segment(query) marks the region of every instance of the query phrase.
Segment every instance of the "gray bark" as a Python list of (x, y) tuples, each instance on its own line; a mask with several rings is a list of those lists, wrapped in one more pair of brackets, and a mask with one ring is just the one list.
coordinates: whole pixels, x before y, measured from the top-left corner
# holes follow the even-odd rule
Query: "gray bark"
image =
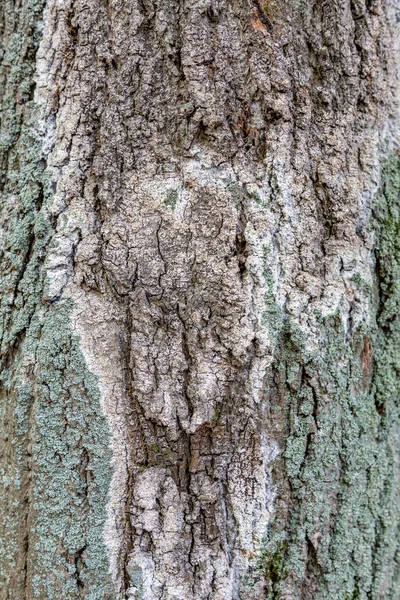
[(400, 195), (398, 72), (398, 0), (234, 0), (3, 0), (1, 5), (0, 124), (1, 404), (0, 599), (134, 600), (400, 599), (399, 559), (400, 508), (399, 413)]

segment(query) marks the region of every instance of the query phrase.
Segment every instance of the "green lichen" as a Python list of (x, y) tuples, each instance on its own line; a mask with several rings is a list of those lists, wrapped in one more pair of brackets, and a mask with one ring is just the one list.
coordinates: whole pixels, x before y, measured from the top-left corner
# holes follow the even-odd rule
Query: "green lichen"
[(144, 595), (143, 586), (143, 571), (141, 566), (137, 564), (130, 564), (129, 562), (127, 569), (129, 575), (130, 581), (130, 591), (131, 597), (137, 600), (142, 600)]
[(178, 197), (178, 191), (174, 189), (169, 189), (168, 191), (167, 189), (166, 197), (164, 201), (165, 205), (173, 211), (175, 210), (177, 202), (178, 202), (179, 195)]
[(220, 424), (222, 415), (222, 407), (220, 406), (216, 406), (214, 412), (214, 416), (213, 420), (211, 424), (212, 427), (216, 427)]
[(370, 294), (372, 290), (370, 284), (366, 281), (363, 278), (359, 273), (357, 273), (353, 275), (352, 280), (361, 291), (365, 293)]
[(230, 182), (226, 187), (227, 190), (231, 196), (233, 200), (236, 207), (240, 207), (244, 197), (244, 193), (242, 184), (239, 182)]
[[(111, 476), (108, 426), (100, 410), (100, 399), (96, 378), (88, 371), (76, 336), (71, 335), (69, 315), (72, 307), (66, 300), (49, 307), (42, 319), (36, 316), (24, 344), (24, 352), (35, 351), (34, 383), (32, 387), (31, 411), (32, 431), (30, 542), (34, 547), (35, 563), (32, 567), (32, 589), (34, 598), (76, 598), (79, 586), (85, 589), (84, 597), (93, 600), (113, 598), (113, 591), (108, 577), (107, 558), (102, 541), (108, 490)], [(39, 339), (29, 334), (40, 328)]]
[(271, 539), (267, 539), (264, 544), (260, 557), (258, 566), (265, 578), (266, 584), (266, 598), (273, 600), (281, 600), (282, 597), (279, 588), (282, 582), (286, 580), (288, 576), (288, 566), (286, 562), (287, 541), (280, 539), (276, 536), (271, 536)]
[(263, 13), (272, 21), (278, 17), (279, 13), (279, 7), (278, 3), (274, 0), (260, 0), (260, 6), (262, 10)]
[[(278, 491), (275, 519), (268, 535), (267, 550), (263, 551), (268, 600), (283, 597), (290, 591), (296, 597), (306, 592), (314, 600), (399, 598), (400, 480), (399, 458), (400, 438), (400, 323), (400, 164), (396, 156), (384, 170), (382, 190), (376, 200), (372, 225), (376, 235), (376, 279), (373, 290), (359, 277), (353, 277), (364, 302), (372, 306), (369, 322), (354, 328), (349, 339), (339, 314), (324, 318), (316, 313), (319, 330), (319, 351), (312, 353), (307, 349), (307, 341), (298, 327), (288, 320), (279, 328), (275, 321), (279, 315), (272, 313), (278, 344), (275, 364), (269, 384), (271, 401), (271, 432), (275, 422), (284, 423), (284, 448), (276, 466)], [(267, 307), (273, 306), (272, 288), (266, 300)]]
[[(379, 533), (379, 542), (375, 548), (374, 561), (376, 568), (373, 584), (373, 592), (377, 597), (381, 590), (385, 590), (388, 598), (395, 599), (400, 597), (400, 515), (398, 500), (400, 493), (400, 471), (399, 466), (400, 436), (400, 257), (400, 159), (396, 154), (385, 168), (382, 188), (374, 207), (374, 228), (376, 232), (376, 263), (378, 296), (373, 346), (375, 367), (372, 392), (376, 406), (381, 418), (378, 436), (384, 449), (382, 460), (386, 466), (385, 488), (381, 498), (376, 494), (372, 497), (374, 513), (378, 517)], [(374, 485), (379, 475), (376, 470), (371, 472), (370, 477)]]
[(268, 202), (260, 196), (260, 194), (255, 190), (251, 189), (250, 190), (248, 186), (246, 186), (246, 192), (249, 198), (255, 201), (255, 203), (259, 206), (263, 208), (268, 208)]
[(29, 0), (17, 8), (9, 1), (0, 6), (19, 26), (3, 32), (0, 75), (5, 83), (1, 91), (0, 162), (0, 269), (0, 431), (2, 452), (0, 456), (0, 536), (0, 598), (71, 600), (81, 598), (96, 600), (116, 597), (108, 573), (108, 564), (103, 538), (107, 496), (111, 474), (109, 441), (110, 437), (106, 421), (101, 412), (97, 381), (87, 368), (79, 347), (79, 339), (71, 333), (70, 318), (71, 304), (64, 300), (49, 306), (45, 301), (46, 276), (43, 264), (54, 226), (47, 210), (52, 191), (39, 136), (36, 131), (37, 109), (32, 100), (35, 55), (40, 37), (40, 22), (44, 2)]

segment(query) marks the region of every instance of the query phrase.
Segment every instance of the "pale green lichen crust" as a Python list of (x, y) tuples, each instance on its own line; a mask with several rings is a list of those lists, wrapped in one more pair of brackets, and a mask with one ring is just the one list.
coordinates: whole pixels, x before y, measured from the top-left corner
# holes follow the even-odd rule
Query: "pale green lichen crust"
[[(361, 278), (353, 278), (361, 294), (370, 299), (372, 308), (370, 321), (346, 332), (339, 314), (328, 317), (318, 316), (321, 334), (319, 352), (309, 353), (303, 333), (289, 320), (283, 323), (274, 374), (270, 381), (270, 425), (286, 423), (286, 429), (281, 432), (282, 458), (276, 461), (275, 476), (277, 491), (275, 520), (267, 533), (257, 567), (266, 576), (268, 600), (288, 598), (309, 598), (315, 600), (396, 599), (400, 597), (399, 562), (400, 516), (399, 512), (400, 482), (399, 456), (400, 440), (400, 322), (400, 160), (396, 156), (384, 167), (382, 187), (374, 204), (371, 225), (375, 232), (375, 283), (373, 292)], [(252, 588), (250, 576), (243, 589)]]
[(100, 399), (96, 378), (89, 372), (70, 324), (71, 303), (62, 300), (49, 305), (44, 299), (46, 280), (43, 264), (54, 226), (48, 215), (47, 206), (51, 198), (51, 184), (47, 175), (40, 139), (34, 128), (39, 114), (33, 102), (35, 57), (40, 37), (40, 22), (44, 5), (42, 1), (24, 1), (19, 8), (9, 1), (1, 4), (2, 50), (0, 67), (1, 95), (0, 163), (1, 189), (0, 306), (1, 310), (0, 445), (0, 598), (16, 600), (40, 599), (69, 600), (80, 598), (102, 600), (114, 597), (108, 573), (108, 563), (103, 541), (106, 501), (111, 474), (108, 426), (100, 411)]

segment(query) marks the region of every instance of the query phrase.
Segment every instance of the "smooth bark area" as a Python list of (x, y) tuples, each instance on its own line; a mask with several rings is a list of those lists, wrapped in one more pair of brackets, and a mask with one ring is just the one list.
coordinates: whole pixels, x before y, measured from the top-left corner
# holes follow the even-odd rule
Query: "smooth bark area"
[(0, 7), (0, 307), (0, 432), (0, 600), (400, 600), (400, 322), (400, 188), (398, 72), (400, 4), (395, 0), (2, 0)]

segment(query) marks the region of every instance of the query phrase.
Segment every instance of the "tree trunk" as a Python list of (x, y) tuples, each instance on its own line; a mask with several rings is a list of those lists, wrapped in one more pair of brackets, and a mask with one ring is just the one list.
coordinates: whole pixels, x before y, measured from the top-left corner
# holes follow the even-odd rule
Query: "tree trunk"
[(399, 2), (393, 0), (2, 0), (0, 71), (0, 229), (1, 291), (0, 600), (400, 600), (400, 207), (399, 108), (397, 83)]

